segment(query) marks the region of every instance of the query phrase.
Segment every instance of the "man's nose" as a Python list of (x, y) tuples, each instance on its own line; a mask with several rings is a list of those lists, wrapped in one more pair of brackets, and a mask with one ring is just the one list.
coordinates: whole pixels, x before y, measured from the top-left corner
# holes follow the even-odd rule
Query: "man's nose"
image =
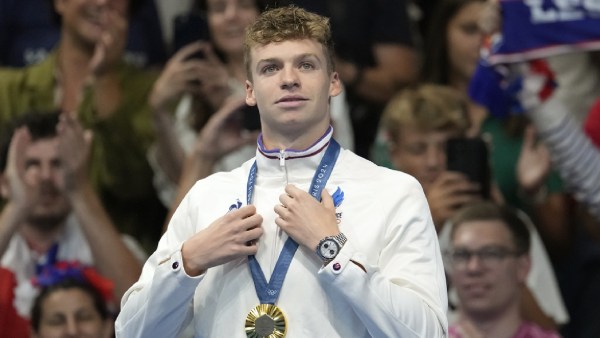
[(473, 272), (480, 271), (483, 266), (482, 263), (481, 258), (478, 254), (472, 253), (474, 254), (471, 254), (466, 263), (467, 272), (468, 271)]
[(300, 83), (298, 75), (296, 70), (292, 67), (284, 67), (280, 73), (281, 77), (281, 85), (282, 89), (290, 89), (294, 87), (299, 87)]
[(78, 333), (78, 325), (76, 319), (72, 317), (66, 319), (65, 328), (66, 337), (77, 337)]
[(40, 174), (40, 179), (46, 181), (52, 179), (54, 172), (53, 168), (49, 165), (42, 165), (39, 172)]
[(433, 168), (439, 168), (445, 163), (446, 159), (444, 151), (441, 150), (436, 147), (430, 146), (427, 150), (426, 154), (426, 158), (425, 160), (428, 167)]

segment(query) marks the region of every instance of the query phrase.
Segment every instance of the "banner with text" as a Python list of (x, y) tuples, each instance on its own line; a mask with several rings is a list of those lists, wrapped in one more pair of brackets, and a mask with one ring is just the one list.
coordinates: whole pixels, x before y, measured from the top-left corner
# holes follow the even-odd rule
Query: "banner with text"
[(487, 61), (492, 64), (517, 62), (576, 51), (600, 49), (600, 0), (500, 0), (502, 19), (502, 34), (493, 38)]

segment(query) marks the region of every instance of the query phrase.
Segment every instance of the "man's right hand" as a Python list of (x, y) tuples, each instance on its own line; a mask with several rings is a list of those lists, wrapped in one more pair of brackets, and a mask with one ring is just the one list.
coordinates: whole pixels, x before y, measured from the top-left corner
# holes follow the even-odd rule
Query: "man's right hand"
[(181, 251), (183, 259), (183, 265), (187, 274), (191, 276), (196, 276), (206, 272), (209, 268), (223, 264), (238, 258), (256, 254), (257, 250), (258, 240), (263, 235), (263, 230), (261, 226), (263, 219), (260, 215), (256, 213), (256, 209), (252, 204), (230, 212), (216, 220), (205, 229), (199, 232), (184, 242)]
[(2, 185), (2, 196), (8, 199), (10, 203), (14, 205), (21, 215), (26, 213), (35, 205), (37, 200), (40, 196), (38, 187), (27, 182), (25, 178), (27, 166), (25, 156), (27, 148), (31, 142), (31, 137), (27, 127), (22, 127), (15, 130), (10, 143), (7, 160), (6, 169), (3, 176), (5, 181)]
[(467, 177), (461, 173), (446, 171), (439, 176), (428, 188), (425, 192), (430, 208), (437, 233), (440, 232), (444, 224), (458, 209), (464, 205), (481, 199), (479, 192), (480, 190), (478, 184), (469, 181)]

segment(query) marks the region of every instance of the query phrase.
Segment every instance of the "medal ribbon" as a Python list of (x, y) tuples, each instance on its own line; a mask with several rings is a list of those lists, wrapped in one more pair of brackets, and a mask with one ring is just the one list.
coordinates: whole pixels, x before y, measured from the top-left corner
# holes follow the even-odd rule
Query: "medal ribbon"
[[(288, 237), (277, 261), (269, 282), (267, 283), (265, 276), (259, 264), (254, 255), (248, 256), (248, 262), (251, 272), (257, 294), (261, 304), (274, 304), (278, 298), (284, 279), (290, 265), (292, 259), (298, 247), (298, 243), (294, 241), (291, 237)], [(330, 176), (340, 151), (340, 145), (331, 137), (330, 143), (313, 177), (309, 191), (312, 196), (320, 202), (321, 193), (324, 188)], [(252, 200), (256, 180), (257, 166), (255, 161), (249, 173), (247, 188), (247, 204), (250, 205)]]

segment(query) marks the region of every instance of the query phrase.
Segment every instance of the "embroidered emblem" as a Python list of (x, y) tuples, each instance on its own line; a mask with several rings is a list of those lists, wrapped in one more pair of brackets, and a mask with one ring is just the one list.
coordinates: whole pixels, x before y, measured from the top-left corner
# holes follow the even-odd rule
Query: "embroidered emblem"
[(342, 188), (338, 187), (332, 196), (333, 201), (336, 208), (343, 202), (344, 198), (344, 192), (340, 189)]
[(228, 212), (230, 212), (234, 210), (236, 210), (240, 208), (241, 208), (242, 204), (240, 200), (238, 199), (237, 198), (236, 203), (235, 203), (231, 205), (230, 206)]
[[(344, 199), (344, 192), (340, 189), (342, 188), (338, 187), (332, 196), (333, 201), (336, 209), (340, 206)], [(342, 215), (342, 212), (336, 212), (336, 218), (338, 225), (341, 221)]]

